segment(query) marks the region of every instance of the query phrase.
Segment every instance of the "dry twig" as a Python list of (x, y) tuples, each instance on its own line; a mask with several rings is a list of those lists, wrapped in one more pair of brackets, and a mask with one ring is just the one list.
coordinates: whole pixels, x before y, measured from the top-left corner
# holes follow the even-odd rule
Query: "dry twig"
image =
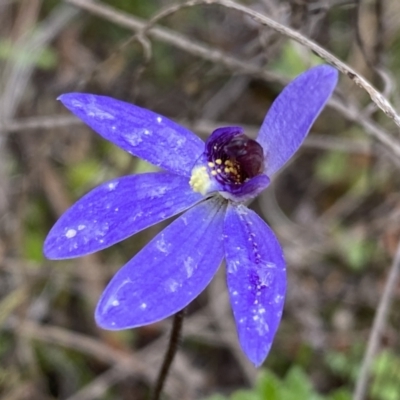
[(359, 375), (356, 384), (353, 396), (353, 400), (364, 400), (366, 394), (371, 365), (379, 347), (379, 343), (387, 323), (388, 314), (393, 300), (395, 290), (397, 286), (400, 274), (400, 241), (387, 278), (383, 293), (380, 299), (378, 307), (368, 341), (368, 345), (363, 358)]

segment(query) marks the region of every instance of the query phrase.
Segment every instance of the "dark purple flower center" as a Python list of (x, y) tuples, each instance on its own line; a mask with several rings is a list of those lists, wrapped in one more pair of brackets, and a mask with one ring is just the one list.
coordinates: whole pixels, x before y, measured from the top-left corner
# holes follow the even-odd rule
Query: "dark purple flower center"
[(229, 134), (219, 136), (218, 139), (209, 143), (207, 154), (208, 164), (211, 169), (211, 173), (217, 180), (232, 183), (238, 185), (260, 174), (264, 171), (264, 157), (263, 150), (260, 144), (241, 132), (235, 135)]

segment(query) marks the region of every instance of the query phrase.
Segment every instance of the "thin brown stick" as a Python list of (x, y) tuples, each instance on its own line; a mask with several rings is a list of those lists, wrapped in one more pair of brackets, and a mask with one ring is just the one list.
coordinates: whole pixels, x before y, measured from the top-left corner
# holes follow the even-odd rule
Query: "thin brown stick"
[[(154, 26), (148, 30), (147, 35), (155, 39), (171, 45), (193, 55), (204, 59), (211, 62), (223, 65), (231, 70), (239, 71), (243, 74), (249, 74), (260, 78), (269, 82), (278, 82), (282, 84), (287, 83), (287, 79), (283, 76), (269, 71), (265, 71), (254, 65), (244, 62), (217, 49), (192, 39), (189, 39), (182, 35), (170, 29), (164, 27)], [(65, 2), (85, 10), (91, 13), (134, 31), (142, 31), (146, 29), (148, 21), (118, 10), (110, 6), (89, 0), (65, 0)]]
[[(233, 71), (251, 75), (267, 82), (277, 82), (283, 85), (288, 83), (288, 79), (280, 75), (263, 69), (258, 66), (238, 59), (207, 45), (188, 38), (170, 29), (158, 26), (153, 26), (146, 31), (148, 36), (176, 47), (186, 52), (211, 62), (220, 64)], [(387, 147), (396, 157), (400, 157), (400, 144), (386, 131), (375, 123), (365, 115), (355, 106), (350, 107), (342, 104), (337, 99), (333, 98), (327, 104), (336, 109), (347, 119), (357, 123), (363, 127), (367, 133), (387, 146)], [(149, 22), (126, 13), (117, 10), (110, 6), (99, 3), (95, 3), (91, 0), (64, 0), (70, 4), (79, 7), (93, 14), (106, 19), (119, 25), (135, 31), (143, 31)], [(280, 26), (301, 36), (297, 32), (278, 24)], [(352, 74), (352, 70), (345, 66)], [(206, 4), (212, 4), (209, 0)], [(203, 3), (208, 0), (202, 0)], [(261, 14), (255, 13), (262, 17)], [(318, 47), (314, 42), (310, 41)], [(330, 55), (336, 60), (334, 56)]]
[(378, 91), (363, 77), (345, 63), (310, 39), (298, 32), (275, 21), (270, 18), (242, 5), (236, 3), (229, 0), (199, 0), (199, 2), (203, 2), (207, 4), (219, 4), (225, 7), (239, 11), (251, 17), (256, 21), (263, 25), (275, 30), (287, 37), (292, 39), (308, 48), (324, 60), (337, 68), (341, 72), (347, 76), (368, 93), (372, 101), (390, 118), (400, 127), (400, 117), (387, 99)]
[(356, 384), (353, 396), (353, 400), (363, 400), (366, 394), (371, 365), (379, 347), (379, 342), (386, 326), (388, 314), (393, 299), (394, 293), (400, 274), (400, 241), (384, 288), (374, 320), (371, 332), (368, 340), (368, 344), (362, 361), (361, 368)]
[(299, 32), (289, 27), (285, 26), (262, 14), (247, 7), (229, 0), (191, 0), (182, 4), (176, 4), (166, 8), (158, 13), (150, 20), (148, 24), (143, 30), (149, 30), (152, 26), (165, 17), (173, 14), (182, 9), (199, 5), (217, 4), (230, 9), (238, 11), (252, 18), (257, 22), (274, 30), (291, 39), (292, 39), (308, 48), (324, 60), (337, 68), (341, 72), (346, 75), (369, 94), (372, 101), (390, 118), (400, 127), (400, 117), (387, 99), (378, 91), (363, 77), (345, 63), (310, 39), (306, 37)]

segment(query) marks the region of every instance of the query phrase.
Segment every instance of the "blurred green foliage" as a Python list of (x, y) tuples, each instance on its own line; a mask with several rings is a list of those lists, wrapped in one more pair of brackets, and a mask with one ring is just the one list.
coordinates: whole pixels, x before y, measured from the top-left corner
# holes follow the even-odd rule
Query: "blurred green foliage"
[(318, 65), (323, 63), (322, 59), (315, 55), (311, 53), (304, 57), (304, 49), (298, 43), (288, 40), (282, 47), (281, 52), (278, 58), (272, 61), (269, 68), (279, 73), (287, 76), (291, 78), (294, 78), (305, 70), (313, 66)]
[(400, 396), (400, 357), (387, 350), (383, 350), (377, 357), (373, 366), (373, 372), (374, 380), (370, 392), (371, 396), (373, 400), (398, 400)]
[[(382, 350), (376, 357), (372, 366), (371, 377), (372, 385), (371, 383), (369, 393), (371, 400), (398, 400), (400, 392), (400, 357), (387, 350)], [(347, 353), (331, 351), (327, 355), (325, 361), (333, 373), (346, 381), (350, 384), (354, 384), (358, 376), (360, 368), (360, 364), (362, 357), (364, 346), (359, 343), (351, 347)]]
[(25, 65), (34, 64), (38, 68), (44, 70), (50, 70), (56, 67), (58, 61), (58, 57), (56, 52), (49, 47), (42, 48), (39, 53), (34, 53), (27, 51), (27, 49), (23, 47), (18, 47), (18, 45), (6, 39), (0, 38), (0, 60), (10, 60), (17, 64)]
[[(295, 365), (288, 371), (284, 378), (280, 379), (269, 370), (261, 370), (257, 378), (254, 388), (245, 390), (241, 389), (235, 391), (229, 396), (218, 394), (213, 395), (205, 400), (297, 400), (301, 399), (314, 400), (351, 400), (352, 396), (349, 388), (355, 381), (359, 373), (360, 363), (363, 352), (363, 346), (359, 344), (352, 347), (348, 353), (330, 351), (325, 358), (326, 363), (333, 373), (343, 379), (345, 383), (344, 387), (333, 390), (326, 394), (320, 394), (314, 387), (308, 374), (302, 367)], [(398, 400), (400, 391), (400, 357), (384, 349), (375, 359), (372, 370), (372, 378), (373, 382), (370, 389), (371, 400)]]
[(300, 366), (293, 366), (282, 380), (274, 374), (267, 370), (260, 371), (253, 389), (245, 390), (236, 390), (229, 398), (221, 395), (213, 395), (206, 400), (297, 400), (301, 399), (314, 400), (351, 400), (350, 392), (344, 389), (338, 389), (327, 395), (318, 394), (306, 372)]

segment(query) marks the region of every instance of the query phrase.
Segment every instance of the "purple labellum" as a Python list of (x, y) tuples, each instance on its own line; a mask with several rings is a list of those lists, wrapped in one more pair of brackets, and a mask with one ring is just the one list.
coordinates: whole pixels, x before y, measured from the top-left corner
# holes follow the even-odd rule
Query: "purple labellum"
[(207, 151), (206, 156), (209, 165), (212, 169), (211, 174), (221, 183), (238, 185), (262, 173), (264, 169), (264, 157), (263, 150), (260, 144), (243, 133), (242, 128), (235, 128), (227, 127), (218, 129), (212, 133), (206, 144)]
[(254, 197), (268, 186), (270, 182), (269, 178), (264, 172), (264, 151), (261, 145), (255, 140), (249, 138), (243, 131), (242, 127), (223, 127), (215, 130), (210, 136), (205, 145), (205, 151), (196, 164), (192, 171), (192, 175), (190, 183), (194, 191), (196, 191), (204, 195), (218, 192), (225, 198), (229, 200), (241, 202)]
[(260, 144), (254, 140), (249, 138), (244, 134), (242, 134), (233, 138), (230, 142), (225, 145), (223, 149), (227, 157), (227, 162), (232, 163), (239, 173), (239, 181), (241, 183), (260, 174), (264, 171), (264, 157), (263, 150)]

